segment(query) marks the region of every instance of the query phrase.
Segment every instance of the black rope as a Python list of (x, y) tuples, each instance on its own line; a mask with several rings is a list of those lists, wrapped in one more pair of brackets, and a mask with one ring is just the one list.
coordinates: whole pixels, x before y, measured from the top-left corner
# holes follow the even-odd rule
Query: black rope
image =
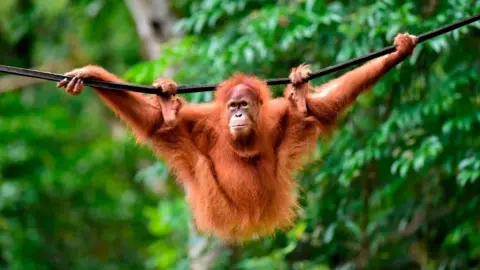
[[(307, 79), (307, 81), (332, 73), (351, 66), (359, 64), (364, 62), (396, 51), (396, 47), (392, 45), (376, 52), (341, 63), (331, 66), (325, 68), (312, 73)], [(91, 87), (98, 88), (121, 91), (131, 91), (152, 94), (159, 94), (159, 90), (152, 86), (123, 83), (117, 83), (107, 82), (88, 78), (84, 80), (84, 84)], [(58, 82), (67, 79), (69, 82), (73, 77), (59, 74), (15, 67), (0, 65), (0, 72), (28, 77), (41, 79)], [(418, 43), (420, 43), (474, 22), (480, 19), (480, 13), (465, 19), (422, 34), (418, 36)], [(180, 94), (184, 93), (203, 92), (214, 90), (217, 84), (206, 84), (204, 85), (179, 85), (176, 92)], [(267, 85), (282, 85), (291, 83), (290, 78), (276, 78), (266, 80)]]
[[(308, 78), (307, 81), (332, 73), (351, 66), (356, 65), (369, 60), (391, 53), (395, 52), (396, 48), (393, 44), (392, 46), (386, 47), (381, 50), (356, 58), (331, 66), (325, 68), (312, 73)], [(456, 29), (474, 22), (480, 19), (480, 13), (471, 17), (465, 19), (439, 28), (426, 33), (424, 33), (418, 36), (418, 43), (420, 43), (448, 32), (452, 31)], [(274, 85), (289, 84), (290, 80), (287, 78), (282, 78), (278, 79), (271, 79), (267, 81), (269, 85)]]

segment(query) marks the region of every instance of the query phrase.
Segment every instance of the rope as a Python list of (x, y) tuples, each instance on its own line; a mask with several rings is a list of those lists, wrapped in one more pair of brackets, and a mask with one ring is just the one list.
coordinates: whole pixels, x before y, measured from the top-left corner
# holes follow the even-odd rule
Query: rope
[[(312, 73), (307, 79), (308, 81), (343, 69), (396, 51), (395, 45), (393, 45), (375, 52), (341, 63), (331, 66), (325, 68)], [(159, 94), (159, 90), (152, 86), (148, 86), (124, 83), (114, 83), (87, 78), (83, 80), (85, 85), (96, 88), (106, 89), (120, 91), (129, 91), (152, 94)], [(65, 79), (69, 81), (74, 77), (53, 73), (40, 71), (29, 69), (0, 65), (0, 72), (22, 76), (58, 82)], [(420, 43), (474, 22), (480, 20), (480, 13), (465, 19), (422, 34), (418, 36), (418, 43)], [(215, 84), (206, 84), (202, 85), (179, 85), (176, 92), (180, 94), (184, 93), (203, 92), (214, 90), (218, 86)], [(275, 78), (266, 80), (267, 85), (282, 85), (291, 83), (290, 78)]]

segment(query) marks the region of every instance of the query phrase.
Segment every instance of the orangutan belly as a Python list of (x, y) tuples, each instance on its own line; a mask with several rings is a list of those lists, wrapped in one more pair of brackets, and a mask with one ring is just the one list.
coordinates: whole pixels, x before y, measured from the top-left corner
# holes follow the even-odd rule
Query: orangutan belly
[(276, 161), (269, 159), (275, 155), (260, 155), (254, 158), (242, 158), (224, 152), (211, 153), (211, 157), (203, 156), (199, 158), (195, 169), (196, 179), (189, 184), (187, 198), (193, 213), (196, 225), (198, 230), (221, 238), (228, 241), (240, 241), (254, 237), (273, 233), (278, 228), (285, 228), (291, 226), (294, 220), (298, 207), (294, 193), (295, 185), (288, 174), (281, 174), (275, 169)]

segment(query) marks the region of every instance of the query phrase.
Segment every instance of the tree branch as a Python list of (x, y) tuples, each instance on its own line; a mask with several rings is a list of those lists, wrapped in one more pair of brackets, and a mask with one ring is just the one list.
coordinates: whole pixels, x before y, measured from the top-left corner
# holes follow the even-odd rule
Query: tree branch
[(161, 55), (161, 44), (169, 40), (174, 35), (173, 28), (177, 20), (170, 12), (168, 1), (164, 0), (125, 0), (126, 3), (134, 19), (139, 36), (142, 41), (144, 53), (147, 59), (158, 59)]

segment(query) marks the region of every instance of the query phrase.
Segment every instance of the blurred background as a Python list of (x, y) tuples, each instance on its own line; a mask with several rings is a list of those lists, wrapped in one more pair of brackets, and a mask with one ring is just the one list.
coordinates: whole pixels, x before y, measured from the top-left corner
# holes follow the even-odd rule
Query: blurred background
[[(480, 269), (480, 71), (480, 26), (478, 22), (419, 45), (411, 58), (392, 71), (343, 116), (338, 130), (328, 140), (320, 140), (307, 165), (295, 175), (302, 188), (300, 201), (304, 210), (291, 230), (238, 247), (228, 247), (197, 234), (189, 228), (189, 212), (180, 189), (163, 162), (156, 159), (147, 147), (137, 145), (132, 135), (100, 101), (90, 89), (75, 97), (64, 94), (53, 83), (6, 75), (0, 75), (0, 269), (360, 269)], [(1, 0), (0, 5), (0, 64), (62, 73), (90, 63), (98, 64), (134, 83), (150, 84), (157, 76), (174, 77), (180, 84), (216, 83), (238, 71), (255, 74), (263, 78), (286, 77), (291, 67), (309, 62), (315, 70), (389, 46), (397, 32), (422, 33), (480, 12), (480, 0), (373, 1), (269, 0), (209, 0), (201, 1), (171, 0)], [(212, 92), (188, 95), (192, 102), (210, 101)], [(344, 72), (313, 81), (318, 85)], [(275, 96), (283, 89), (274, 87)]]

